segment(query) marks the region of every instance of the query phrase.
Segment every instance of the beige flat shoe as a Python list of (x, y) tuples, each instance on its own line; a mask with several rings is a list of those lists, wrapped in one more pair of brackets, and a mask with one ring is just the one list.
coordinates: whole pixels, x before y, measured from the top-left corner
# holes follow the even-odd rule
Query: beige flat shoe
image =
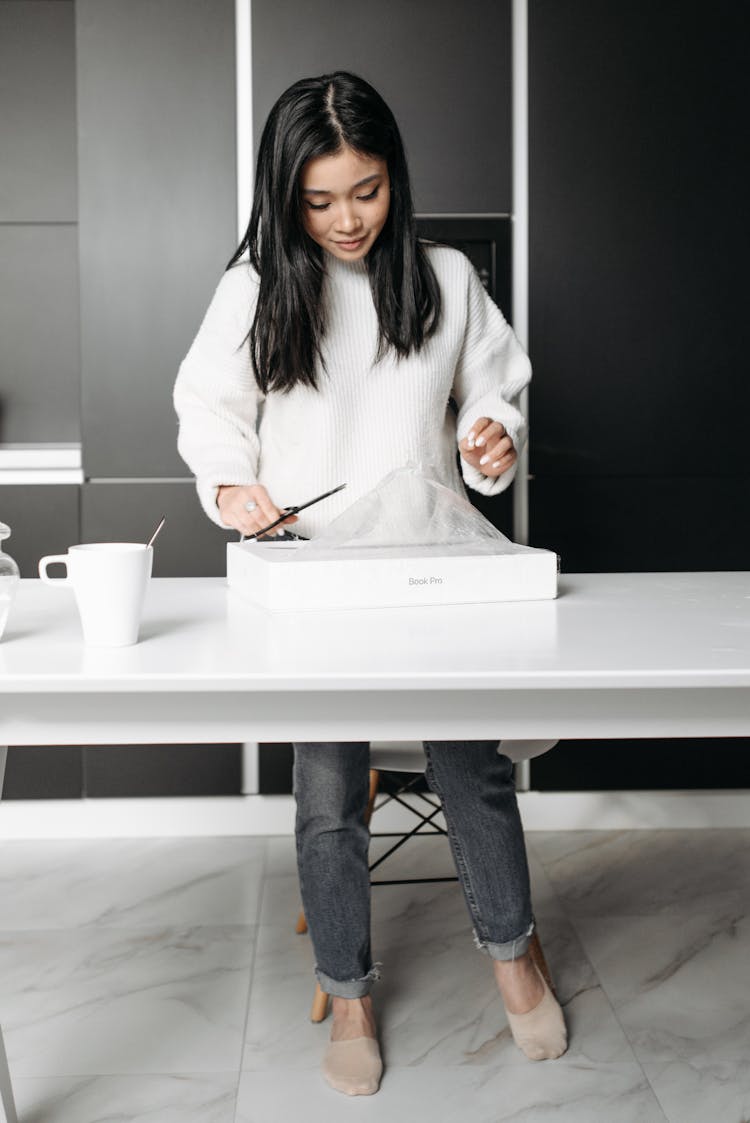
[(328, 1084), (336, 1090), (348, 1095), (370, 1095), (377, 1092), (383, 1068), (378, 1041), (372, 1038), (359, 1037), (351, 1039), (333, 1042), (329, 1042), (322, 1063), (322, 1073)]
[(514, 1039), (517, 1045), (530, 1060), (554, 1059), (562, 1055), (567, 1049), (567, 1032), (561, 1008), (535, 962), (534, 967), (543, 984), (544, 994), (539, 1004), (530, 1011), (520, 1014), (512, 1014), (506, 1010), (507, 1019)]

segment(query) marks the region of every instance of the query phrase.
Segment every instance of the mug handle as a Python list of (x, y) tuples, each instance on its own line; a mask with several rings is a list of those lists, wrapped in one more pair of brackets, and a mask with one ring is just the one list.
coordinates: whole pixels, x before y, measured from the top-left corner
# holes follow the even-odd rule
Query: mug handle
[[(43, 582), (53, 587), (62, 587), (71, 586), (71, 581), (67, 571), (68, 555), (50, 555), (42, 557), (38, 564), (38, 570), (39, 576)], [(50, 577), (47, 571), (47, 567), (53, 563), (63, 563), (66, 567), (66, 576), (63, 578), (54, 578)]]

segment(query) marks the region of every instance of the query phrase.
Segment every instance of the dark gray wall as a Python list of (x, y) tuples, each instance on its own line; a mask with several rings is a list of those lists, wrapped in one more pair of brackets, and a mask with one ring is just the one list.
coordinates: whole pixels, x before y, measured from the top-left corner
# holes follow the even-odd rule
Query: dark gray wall
[(358, 73), (378, 89), (394, 111), (406, 144), (418, 212), (507, 212), (511, 211), (510, 0), (471, 0), (461, 5), (440, 0), (381, 0), (377, 3), (342, 3), (338, 0), (252, 0), (254, 136), (257, 144), (262, 126), (274, 101), (288, 85), (301, 78), (340, 69)]
[(236, 245), (235, 85), (234, 0), (77, 0), (80, 268), (84, 467), (87, 477), (176, 477), (190, 474), (176, 452), (177, 425), (170, 398), (177, 368), (193, 337), (224, 266)]
[[(530, 144), (530, 347), (535, 373), (531, 388), (531, 541), (558, 550), (565, 572), (750, 569), (748, 444), (750, 324), (746, 309), (748, 232), (747, 180), (739, 152), (746, 136), (750, 103), (746, 59), (750, 11), (746, 4), (720, 0), (710, 6), (630, 0), (602, 4), (600, 0), (529, 0)], [(570, 742), (531, 762), (532, 788), (556, 790), (747, 787), (749, 741)]]
[(696, 5), (654, 4), (644, 0), (603, 4), (595, 0), (530, 0), (530, 345), (535, 374), (531, 389), (531, 505), (534, 540), (559, 550), (567, 570), (746, 569), (750, 560), (750, 529), (742, 513), (750, 496), (746, 426), (750, 408), (750, 319), (747, 314), (748, 184), (739, 149), (746, 136), (750, 98), (745, 59), (750, 20), (748, 5), (719, 0), (708, 10)]
[(0, 5), (0, 341), (0, 443), (77, 442), (80, 436), (78, 379), (79, 373), (78, 313), (74, 6), (71, 0), (8, 0)]

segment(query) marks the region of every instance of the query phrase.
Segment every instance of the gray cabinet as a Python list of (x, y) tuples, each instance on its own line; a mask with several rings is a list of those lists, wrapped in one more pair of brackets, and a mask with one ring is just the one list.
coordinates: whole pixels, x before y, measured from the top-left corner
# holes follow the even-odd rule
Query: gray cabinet
[(75, 224), (0, 224), (0, 421), (0, 443), (76, 443), (80, 441), (79, 352), (77, 237)]
[(35, 578), (38, 573), (38, 561), (43, 555), (64, 553), (71, 544), (80, 541), (79, 508), (79, 488), (75, 485), (10, 485), (0, 483), (0, 520), (10, 526), (12, 534), (7, 544), (7, 551), (18, 563), (22, 578)]
[(193, 479), (181, 481), (116, 481), (85, 484), (82, 489), (81, 512), (82, 541), (147, 541), (164, 514), (167, 520), (155, 544), (153, 577), (223, 576), (226, 571), (225, 551), (227, 542), (239, 540), (236, 532), (222, 530), (207, 518), (199, 504)]
[(225, 264), (236, 246), (235, 82), (234, 3), (230, 0), (77, 0), (77, 45), (83, 457), (87, 478), (188, 476), (189, 472), (176, 451), (177, 424), (170, 398), (177, 368), (192, 341)]
[(0, 4), (0, 106), (0, 223), (75, 223), (77, 214), (76, 179), (76, 152), (75, 21), (73, 0), (25, 0)]
[(79, 368), (78, 312), (74, 5), (71, 0), (0, 3), (0, 443), (76, 442), (80, 435), (78, 382)]

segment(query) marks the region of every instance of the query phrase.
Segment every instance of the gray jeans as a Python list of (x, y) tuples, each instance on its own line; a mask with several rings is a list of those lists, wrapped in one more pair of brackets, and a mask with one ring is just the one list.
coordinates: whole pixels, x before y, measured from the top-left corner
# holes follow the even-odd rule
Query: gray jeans
[[(370, 881), (368, 867), (369, 833), (364, 821), (369, 782), (369, 742), (332, 743), (295, 743), (294, 792), (296, 803), (296, 844), (301, 896), (315, 955), (315, 974), (324, 992), (351, 999), (368, 993), (379, 973), (372, 960), (370, 937)], [(455, 865), (472, 921), (476, 946), (493, 958), (507, 961), (525, 953), (534, 928), (526, 851), (516, 796), (512, 762), (498, 751), (498, 741), (424, 742), (427, 784), (441, 799)]]

